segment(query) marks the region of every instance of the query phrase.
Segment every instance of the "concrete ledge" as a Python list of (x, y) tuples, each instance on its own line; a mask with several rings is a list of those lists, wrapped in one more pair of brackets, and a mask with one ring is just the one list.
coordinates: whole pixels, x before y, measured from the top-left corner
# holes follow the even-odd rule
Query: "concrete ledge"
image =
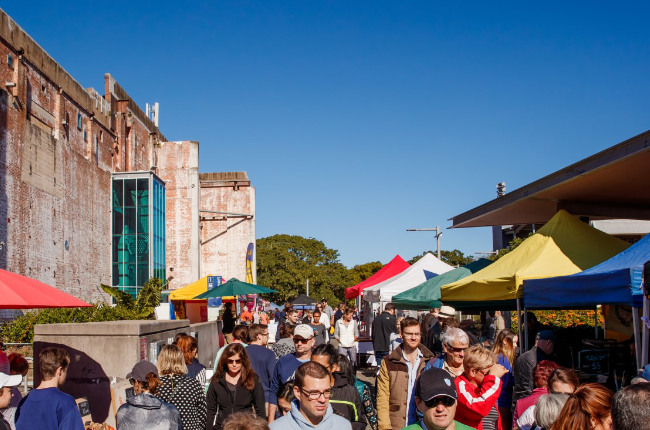
[(190, 324), (189, 320), (168, 320), (164, 321), (150, 320), (130, 320), (126, 321), (99, 322), (83, 323), (41, 324), (35, 325), (34, 332), (35, 336), (45, 336), (49, 335), (64, 336), (86, 336), (90, 335), (111, 336), (138, 336), (159, 333), (167, 331), (184, 329), (189, 332), (189, 328)]

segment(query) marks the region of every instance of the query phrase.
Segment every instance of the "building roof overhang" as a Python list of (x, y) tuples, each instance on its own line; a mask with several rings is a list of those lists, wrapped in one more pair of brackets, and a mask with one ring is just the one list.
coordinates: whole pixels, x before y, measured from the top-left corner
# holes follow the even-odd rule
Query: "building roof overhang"
[(575, 215), (588, 216), (592, 219), (631, 219), (650, 220), (650, 130), (591, 156), (484, 204), (451, 218), (453, 228), (545, 223), (561, 208)]

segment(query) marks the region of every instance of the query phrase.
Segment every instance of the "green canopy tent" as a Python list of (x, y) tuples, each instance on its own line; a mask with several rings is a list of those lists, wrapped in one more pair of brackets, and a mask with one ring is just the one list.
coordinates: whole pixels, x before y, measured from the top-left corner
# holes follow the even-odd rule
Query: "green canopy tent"
[(236, 278), (232, 278), (224, 284), (203, 293), (193, 298), (196, 299), (204, 299), (216, 297), (236, 296), (252, 294), (275, 293), (275, 290), (240, 281)]
[(466, 277), (490, 265), (493, 261), (483, 258), (452, 270), (434, 277), (415, 287), (392, 297), (392, 302), (398, 309), (407, 310), (423, 310), (440, 307), (441, 305), (441, 300), (440, 288), (445, 285), (456, 281)]

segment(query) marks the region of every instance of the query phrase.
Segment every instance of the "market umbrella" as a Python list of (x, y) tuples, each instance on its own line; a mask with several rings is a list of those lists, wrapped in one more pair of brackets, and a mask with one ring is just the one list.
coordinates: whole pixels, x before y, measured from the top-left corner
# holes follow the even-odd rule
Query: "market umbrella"
[(291, 301), (292, 306), (297, 309), (311, 309), (315, 308), (316, 300), (310, 297), (305, 294), (301, 294)]
[(0, 269), (0, 308), (5, 309), (22, 309), (45, 308), (72, 307), (90, 307), (93, 306), (75, 297), (46, 284), (31, 278)]
[(205, 299), (214, 297), (235, 296), (252, 294), (271, 293), (275, 293), (275, 290), (240, 281), (236, 278), (232, 278), (224, 284), (207, 291), (193, 298), (196, 299)]

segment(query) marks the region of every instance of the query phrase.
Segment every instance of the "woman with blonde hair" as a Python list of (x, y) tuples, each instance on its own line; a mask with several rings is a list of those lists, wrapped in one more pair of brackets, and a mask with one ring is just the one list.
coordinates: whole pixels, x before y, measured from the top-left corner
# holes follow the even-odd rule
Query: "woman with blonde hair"
[(197, 379), (186, 376), (187, 370), (183, 353), (177, 345), (165, 345), (160, 351), (157, 362), (161, 383), (157, 396), (164, 401), (173, 405), (178, 409), (182, 420), (184, 430), (204, 430), (206, 415), (206, 402), (203, 388)]
[(512, 430), (512, 411), (511, 409), (513, 397), (514, 383), (514, 376), (512, 372), (512, 366), (514, 363), (516, 349), (518, 345), (518, 335), (509, 329), (502, 329), (497, 336), (492, 350), (497, 356), (497, 363), (502, 365), (509, 372), (502, 376), (502, 388), (497, 403), (503, 429), (508, 430)]
[(598, 383), (589, 383), (581, 386), (569, 397), (561, 411), (559, 416), (551, 428), (551, 430), (609, 430), (612, 424), (611, 411), (613, 392)]
[(501, 377), (509, 372), (502, 365), (498, 364), (496, 355), (478, 344), (465, 350), (463, 365), (463, 373), (454, 380), (457, 388), (458, 398), (455, 420), (477, 430), (494, 430), (502, 428), (496, 403), (500, 393), (502, 384)]
[(260, 417), (266, 420), (266, 411), (264, 390), (260, 380), (252, 368), (246, 349), (242, 344), (233, 343), (227, 346), (223, 353), (217, 366), (217, 370), (211, 379), (207, 395), (207, 418), (205, 427), (207, 430), (222, 429), (223, 424), (229, 415), (239, 412), (243, 412)]

